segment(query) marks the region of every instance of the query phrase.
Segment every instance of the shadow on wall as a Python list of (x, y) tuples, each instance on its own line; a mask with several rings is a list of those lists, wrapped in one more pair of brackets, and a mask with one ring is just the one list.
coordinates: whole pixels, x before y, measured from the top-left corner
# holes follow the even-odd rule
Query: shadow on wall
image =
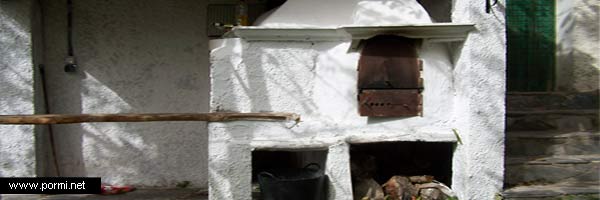
[[(598, 49), (599, 34), (598, 29), (598, 12), (599, 7), (595, 1), (585, 0), (578, 1), (558, 1), (556, 7), (556, 15), (536, 15), (537, 24), (531, 24), (532, 20), (526, 23), (520, 20), (514, 15), (507, 17), (508, 25), (507, 35), (508, 41), (508, 82), (510, 91), (551, 91), (574, 92), (584, 92), (598, 89), (600, 71)], [(532, 31), (527, 25), (537, 26), (539, 31)], [(516, 12), (516, 5), (510, 8)], [(536, 16), (528, 15), (530, 19)], [(532, 14), (535, 12), (526, 12)]]
[[(478, 162), (475, 164), (469, 163), (469, 171), (463, 172), (455, 171), (456, 175), (453, 181), (457, 182), (464, 181), (462, 176), (475, 176), (486, 184), (464, 189), (460, 195), (471, 196), (485, 195), (491, 197), (495, 192), (499, 192), (502, 188), (503, 172), (502, 167), (504, 160), (504, 114), (505, 106), (504, 95), (507, 82), (506, 75), (507, 60), (505, 54), (506, 38), (504, 32), (506, 24), (504, 23), (505, 7), (500, 2), (491, 9), (490, 13), (485, 12), (485, 2), (481, 1), (480, 6), (470, 6), (468, 11), (472, 22), (476, 24), (476, 29), (470, 32), (467, 42), (471, 42), (470, 46), (479, 45), (475, 48), (462, 49), (470, 52), (462, 52), (468, 56), (457, 59), (454, 73), (455, 77), (461, 77), (467, 70), (476, 70), (478, 73), (469, 73), (469, 77), (457, 79), (455, 91), (459, 91), (460, 100), (468, 99), (468, 111), (460, 116), (468, 119), (466, 126), (467, 131), (459, 136), (465, 144), (478, 144), (476, 145), (467, 145), (460, 147), (469, 149), (469, 159)], [(475, 82), (470, 84), (465, 84), (464, 81)], [(468, 59), (466, 63), (459, 60)], [(465, 153), (464, 149), (457, 153)], [(459, 189), (464, 186), (455, 186)], [(458, 165), (455, 161), (453, 164)]]
[(435, 23), (450, 22), (451, 22), (451, 17), (452, 1), (450, 0), (417, 0), (424, 8), (428, 13), (432, 19)]
[(598, 42), (600, 39), (598, 21), (599, 6), (597, 2), (592, 0), (581, 0), (568, 3), (576, 4), (575, 6), (569, 5), (568, 6), (558, 5), (569, 8), (557, 9), (557, 17), (558, 15), (557, 28), (558, 36), (563, 36), (557, 38), (557, 91), (576, 91), (581, 92), (597, 90), (600, 83), (600, 67), (598, 64), (600, 57), (598, 54), (599, 46)]
[[(600, 69), (598, 65), (598, 56), (594, 56), (588, 52), (579, 50), (576, 48), (566, 51), (559, 51), (557, 59), (559, 60), (557, 72), (557, 91), (574, 91), (581, 92), (597, 90), (600, 83)], [(561, 49), (563, 45), (560, 45), (556, 48)]]
[[(227, 39), (223, 48), (212, 53), (215, 58), (219, 58), (223, 53), (230, 54), (224, 59), (216, 59), (212, 63), (214, 80), (216, 82), (213, 96), (219, 101), (213, 102), (213, 110), (224, 112), (291, 112), (298, 113), (304, 116), (317, 114), (318, 106), (313, 99), (314, 84), (316, 79), (324, 79), (329, 77), (316, 77), (316, 70), (336, 70), (346, 76), (356, 77), (354, 68), (347, 70), (336, 68), (342, 60), (333, 59), (326, 54), (318, 55), (340, 45), (336, 42), (315, 44), (308, 42), (246, 42), (235, 39)], [(219, 185), (219, 189), (214, 191), (211, 195), (218, 199), (245, 199), (247, 194), (238, 190), (251, 184), (251, 175), (250, 166), (245, 167), (241, 165), (251, 163), (249, 159), (245, 161), (241, 159), (251, 158), (249, 145), (240, 145), (233, 141), (245, 141), (250, 138), (265, 137), (265, 133), (257, 130), (263, 130), (262, 123), (257, 123), (250, 127), (241, 122), (239, 126), (233, 125), (224, 126), (225, 130), (218, 132), (230, 134), (216, 137), (227, 139), (228, 145), (218, 145), (214, 152), (227, 152), (227, 158), (219, 158), (210, 162), (211, 183)], [(299, 137), (317, 137), (325, 130), (301, 131), (290, 129), (291, 130), (276, 133), (278, 138), (284, 134), (290, 134)], [(228, 179), (223, 177), (231, 177), (231, 168), (241, 169), (241, 179)], [(329, 92), (351, 97), (356, 94), (346, 94), (345, 91), (332, 90)], [(318, 64), (329, 65), (324, 69), (318, 69)], [(231, 162), (237, 162), (241, 164), (231, 167)], [(213, 137), (214, 144), (222, 141)], [(350, 112), (355, 115), (355, 110), (345, 111), (341, 112)], [(264, 133), (261, 135), (255, 135), (255, 133)], [(320, 80), (327, 84), (327, 80)], [(323, 63), (324, 59), (328, 63)]]
[[(55, 138), (54, 138), (58, 161), (58, 169), (61, 176), (71, 177), (86, 176), (88, 175), (85, 168), (82, 143), (84, 134), (86, 130), (83, 129), (83, 125), (76, 124), (74, 125), (51, 125), (53, 128)], [(81, 98), (78, 98), (81, 93), (81, 83), (85, 75), (81, 74), (83, 77), (76, 75), (72, 77), (82, 77), (78, 80), (70, 80), (73, 85), (69, 86), (69, 94), (76, 98), (69, 98), (69, 108), (68, 113), (83, 113)], [(49, 92), (49, 101), (52, 97), (51, 88)], [(53, 106), (49, 106), (49, 111), (54, 112), (55, 109), (50, 109)]]
[[(33, 108), (32, 67), (30, 62), (31, 50), (29, 47), (31, 38), (29, 33), (31, 24), (29, 15), (31, 14), (31, 2), (27, 1), (0, 1), (0, 90), (2, 95), (0, 97), (0, 114), (6, 115), (17, 114), (32, 114)], [(34, 140), (31, 136), (33, 130), (33, 126), (25, 125), (2, 125), (0, 128), (2, 135), (0, 139), (0, 176), (28, 176), (35, 175), (35, 164), (33, 148), (30, 143)]]
[[(45, 15), (46, 57), (49, 87), (50, 107), (53, 113), (159, 113), (208, 112), (208, 50), (205, 29), (205, 2), (192, 0), (167, 2), (158, 0), (146, 1), (121, 1), (113, 0), (103, 1), (83, 0), (74, 2), (73, 36), (76, 59), (80, 67), (77, 73), (64, 73), (63, 60), (66, 55), (66, 1), (44, 1)], [(178, 182), (191, 181), (191, 187), (206, 187), (207, 151), (206, 122), (149, 122), (145, 123), (95, 123), (64, 125), (56, 125), (55, 131), (59, 161), (63, 176), (100, 176), (106, 183), (159, 187), (174, 187)]]

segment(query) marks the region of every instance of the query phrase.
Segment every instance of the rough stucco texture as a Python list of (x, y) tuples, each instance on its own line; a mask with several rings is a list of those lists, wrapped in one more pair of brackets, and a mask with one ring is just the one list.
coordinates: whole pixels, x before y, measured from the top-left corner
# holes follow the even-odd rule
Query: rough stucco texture
[[(224, 45), (211, 51), (211, 110), (216, 111), (254, 111), (293, 112), (302, 115), (301, 123), (236, 122), (222, 123), (209, 123), (209, 181), (210, 199), (250, 199), (250, 149), (290, 149), (329, 148), (325, 169), (330, 179), (330, 199), (352, 199), (350, 182), (348, 145), (354, 143), (390, 141), (457, 141), (451, 129), (456, 128), (463, 139), (463, 144), (459, 144), (453, 158), (453, 176), (452, 185), (461, 199), (493, 199), (495, 194), (501, 191), (503, 175), (504, 101), (505, 70), (504, 45), (503, 25), (504, 14), (496, 7), (493, 14), (485, 14), (484, 4), (466, 0), (456, 2), (455, 20), (464, 23), (476, 23), (478, 29), (473, 32), (462, 48), (456, 48), (458, 57), (453, 65), (443, 44), (424, 42), (419, 53), (424, 62), (423, 116), (400, 118), (370, 118), (357, 116), (356, 90), (358, 53), (346, 53), (350, 42), (300, 42), (246, 41), (238, 39), (225, 40)], [(379, 9), (387, 13), (373, 14), (374, 19), (367, 20), (371, 12), (356, 13), (354, 20), (365, 20), (363, 24), (376, 25), (377, 17), (404, 13), (389, 9)], [(384, 6), (384, 1), (361, 1), (359, 5), (366, 9)], [(293, 23), (303, 26), (320, 24), (300, 18)], [(265, 19), (274, 27), (278, 19)], [(400, 4), (404, 1), (386, 1), (390, 5)], [(329, 24), (326, 26), (337, 26), (343, 24)]]
[[(335, 27), (345, 25), (390, 25), (420, 23), (426, 23), (430, 22), (430, 17), (417, 1), (409, 0), (378, 1), (368, 0), (330, 0), (320, 1), (318, 6), (303, 0), (297, 0), (293, 1), (288, 1), (280, 7), (260, 17), (255, 24), (256, 26), (275, 27)], [(335, 10), (335, 14), (332, 14), (332, 10)], [(308, 10), (312, 12), (305, 12)]]
[(476, 29), (470, 33), (461, 50), (460, 56), (456, 62), (454, 72), (456, 91), (456, 97), (455, 102), (461, 102), (455, 105), (456, 112), (461, 116), (457, 122), (458, 133), (461, 137), (463, 145), (458, 145), (454, 155), (464, 159), (455, 159), (453, 163), (453, 187), (458, 193), (460, 199), (493, 199), (496, 194), (502, 191), (503, 182), (504, 150), (505, 76), (506, 69), (504, 23), (505, 16), (504, 9), (505, 1), (498, 1), (498, 6), (494, 6), (490, 13), (485, 13), (485, 4), (475, 0), (455, 0), (452, 21), (459, 23), (474, 23)]
[(296, 125), (292, 122), (286, 123), (231, 122), (227, 123), (209, 123), (210, 142), (209, 161), (209, 179), (211, 199), (249, 199), (251, 175), (250, 170), (250, 150), (263, 148), (274, 149), (329, 148), (326, 169), (332, 184), (331, 193), (333, 199), (351, 199), (350, 175), (347, 143), (394, 141), (454, 141), (455, 138), (451, 131), (456, 118), (453, 108), (453, 91), (452, 68), (448, 57), (442, 45), (429, 43), (423, 44), (420, 54), (424, 60), (423, 79), (432, 81), (425, 81), (423, 117), (410, 117), (401, 119), (379, 119), (360, 117), (357, 112), (356, 93), (356, 65), (358, 61), (358, 53), (346, 53), (350, 42), (325, 42), (321, 43), (299, 42), (247, 42), (236, 39), (225, 40), (224, 46), (213, 51), (211, 55), (212, 67), (212, 83), (211, 108), (215, 111), (254, 112), (293, 112), (302, 115), (302, 122)]
[(599, 16), (600, 2), (592, 0), (579, 0), (571, 1), (563, 0), (557, 2), (557, 59), (558, 63), (557, 68), (557, 89), (560, 91), (587, 91), (599, 89), (600, 85), (600, 45)]
[[(208, 51), (205, 29), (205, 1), (187, 0), (178, 1), (140, 0), (127, 1), (115, 0), (102, 1), (88, 0), (74, 1), (73, 38), (76, 59), (80, 67), (77, 73), (64, 73), (63, 62), (66, 55), (66, 0), (54, 1), (45, 1), (45, 16), (46, 58), (49, 88), (49, 110), (53, 113), (113, 113), (206, 112), (208, 108)], [(60, 167), (63, 176), (100, 176), (103, 182), (114, 184), (131, 184), (141, 187), (173, 187), (182, 181), (191, 181), (190, 187), (207, 187), (207, 145), (206, 124), (202, 122), (153, 122), (149, 123), (93, 123), (54, 126)]]
[[(33, 72), (32, 49), (30, 25), (31, 21), (31, 1), (23, 0), (25, 1), (0, 1), (0, 114), (34, 114), (33, 95)], [(21, 176), (35, 176), (34, 126), (6, 126), (0, 126), (0, 173), (0, 177)]]

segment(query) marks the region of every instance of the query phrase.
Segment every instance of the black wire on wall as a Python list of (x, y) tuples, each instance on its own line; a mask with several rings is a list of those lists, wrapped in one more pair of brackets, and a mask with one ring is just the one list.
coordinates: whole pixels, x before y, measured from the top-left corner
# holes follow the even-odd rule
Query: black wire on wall
[[(48, 138), (52, 157), (52, 162), (54, 170), (55, 176), (60, 177), (61, 175), (61, 171), (60, 166), (58, 160), (58, 155), (56, 150), (55, 137), (54, 130), (52, 125), (47, 125)], [(47, 82), (47, 76), (44, 64), (39, 64), (38, 67), (40, 75), (41, 82), (40, 82), (42, 89), (41, 94), (42, 92), (44, 110), (44, 114), (50, 114), (52, 113), (49, 102)], [(40, 25), (39, 23), (41, 33), (40, 34), (41, 46), (37, 47), (45, 49), (46, 45), (46, 20), (45, 22), (46, 13), (44, 9), (44, 5), (43, 0), (37, 0), (37, 5), (39, 9), (39, 19)]]
[(67, 0), (67, 29), (68, 49), (68, 56), (74, 57), (73, 42), (73, 37), (72, 39), (73, 32), (72, 28), (73, 22), (73, 11), (72, 0)]
[(72, 0), (67, 0), (67, 41), (68, 55), (65, 60), (65, 64), (64, 69), (65, 72), (76, 72), (78, 67), (76, 63), (76, 60), (74, 56), (73, 39), (73, 4)]

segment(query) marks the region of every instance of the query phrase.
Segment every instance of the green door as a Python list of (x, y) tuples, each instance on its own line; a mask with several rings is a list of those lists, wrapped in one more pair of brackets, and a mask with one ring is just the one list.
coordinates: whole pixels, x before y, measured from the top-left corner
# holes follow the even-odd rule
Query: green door
[(552, 90), (554, 86), (555, 68), (555, 0), (507, 0), (506, 18), (507, 44), (507, 86), (508, 91), (548, 91)]

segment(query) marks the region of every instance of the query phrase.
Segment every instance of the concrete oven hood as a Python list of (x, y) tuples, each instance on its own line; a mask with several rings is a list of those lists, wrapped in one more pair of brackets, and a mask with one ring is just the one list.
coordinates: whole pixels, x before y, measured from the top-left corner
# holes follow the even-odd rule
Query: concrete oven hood
[(352, 40), (348, 52), (356, 52), (360, 46), (360, 41), (378, 35), (384, 34), (388, 35), (392, 34), (405, 37), (424, 39), (430, 42), (442, 42), (461, 41), (467, 38), (468, 32), (474, 29), (474, 24), (442, 23), (433, 23), (424, 8), (414, 0), (376, 1), (354, 1), (338, 0), (320, 1), (319, 6), (315, 6), (315, 2), (304, 0), (290, 0), (278, 8), (259, 17), (253, 26), (236, 27), (225, 37), (238, 37), (249, 41), (256, 40), (269, 41), (333, 41)]
[(416, 38), (423, 39), (429, 42), (446, 42), (461, 41), (465, 40), (469, 32), (474, 29), (474, 24), (440, 23), (430, 24), (414, 24), (396, 25), (374, 26), (343, 26), (332, 28), (312, 28), (290, 27), (263, 27), (257, 26), (235, 27), (227, 37), (238, 37), (248, 41), (270, 41), (335, 41), (352, 40), (348, 52), (355, 52), (359, 50), (360, 41), (366, 39), (379, 35), (396, 35), (411, 38)]

